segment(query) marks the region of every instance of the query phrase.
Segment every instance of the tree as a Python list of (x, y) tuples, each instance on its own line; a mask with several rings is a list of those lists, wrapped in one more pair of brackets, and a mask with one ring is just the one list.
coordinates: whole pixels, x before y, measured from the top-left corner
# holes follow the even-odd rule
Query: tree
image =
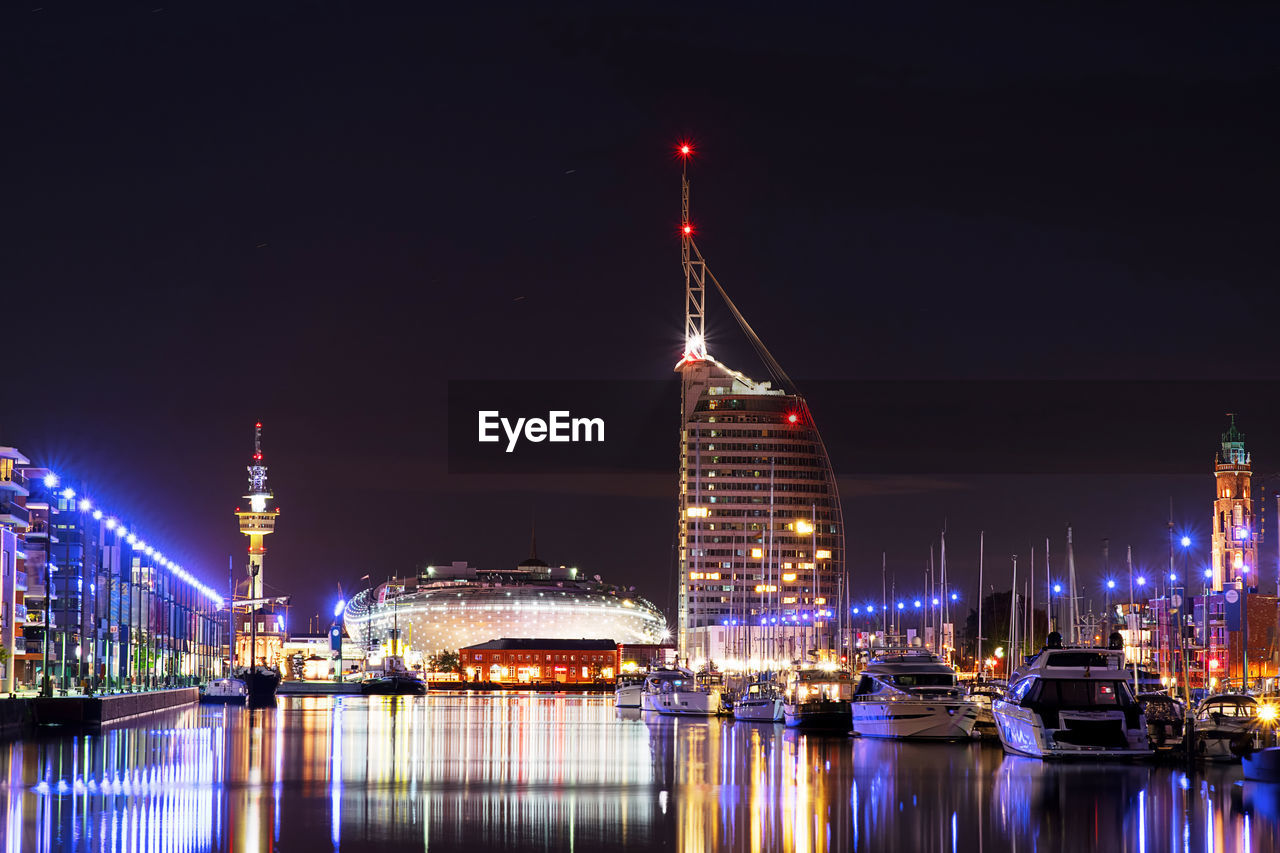
[[(1008, 654), (1010, 611), (1010, 592), (997, 592), (984, 597), (982, 604), (983, 657), (991, 657), (996, 648), (1003, 646)], [(1044, 646), (1047, 636), (1047, 620), (1044, 611), (1037, 608), (1033, 615), (1031, 638), (1022, 638), (1024, 651), (1034, 652)], [(970, 659), (976, 650), (977, 626), (977, 609), (971, 609), (965, 624), (963, 654)], [(1019, 594), (1019, 619), (1025, 619), (1025, 603)], [(1025, 622), (1019, 622), (1019, 633), (1023, 631)]]
[(463, 670), (461, 659), (458, 653), (446, 650), (440, 650), (437, 654), (431, 657), (429, 664), (434, 672), (453, 672), (461, 674)]

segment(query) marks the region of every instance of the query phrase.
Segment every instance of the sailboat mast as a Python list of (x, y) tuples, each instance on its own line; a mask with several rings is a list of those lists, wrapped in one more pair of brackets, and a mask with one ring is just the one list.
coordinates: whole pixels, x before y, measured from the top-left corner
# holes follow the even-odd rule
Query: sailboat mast
[(983, 596), (982, 591), (984, 587), (984, 531), (980, 531), (979, 556), (979, 578), (978, 601), (977, 643), (976, 656), (976, 671), (981, 672), (983, 658), (982, 653), (983, 630), (982, 619)]

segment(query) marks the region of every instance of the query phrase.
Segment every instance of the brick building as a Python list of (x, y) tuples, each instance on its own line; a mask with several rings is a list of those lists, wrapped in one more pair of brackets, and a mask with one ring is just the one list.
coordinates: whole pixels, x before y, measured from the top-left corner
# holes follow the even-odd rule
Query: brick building
[(615, 680), (620, 667), (620, 654), (618, 644), (610, 639), (581, 639), (575, 640), (528, 638), (504, 638), (462, 648), (459, 652), (461, 663), (468, 680), (501, 683), (589, 683)]

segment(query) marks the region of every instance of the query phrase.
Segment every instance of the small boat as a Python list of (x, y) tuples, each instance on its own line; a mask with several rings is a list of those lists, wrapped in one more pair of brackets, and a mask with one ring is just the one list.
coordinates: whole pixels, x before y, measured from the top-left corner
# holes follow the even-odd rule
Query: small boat
[(360, 687), (361, 695), (425, 695), (427, 691), (426, 683), (422, 679), (408, 673), (393, 672), (363, 682)]
[(661, 668), (648, 671), (646, 675), (643, 690), (641, 696), (641, 707), (643, 711), (659, 712), (657, 701), (659, 696), (671, 690), (671, 683), (677, 680), (694, 679), (693, 671), (681, 668)]
[(1197, 708), (1195, 718), (1195, 753), (1198, 758), (1213, 761), (1239, 761), (1245, 755), (1261, 747), (1261, 728), (1257, 719), (1259, 704), (1253, 696), (1225, 693), (1210, 696), (1203, 700)]
[(1124, 667), (1123, 650), (1095, 648), (1044, 648), (1022, 669), (1004, 697), (992, 703), (1001, 743), (1007, 752), (1038, 758), (1104, 758), (1147, 757), (1152, 755), (1144, 713), (1130, 687), (1130, 674)]
[(223, 704), (244, 705), (248, 698), (248, 689), (242, 680), (231, 678), (224, 678), (211, 681), (200, 694), (199, 701), (203, 704)]
[(641, 708), (646, 676), (642, 674), (624, 674), (619, 676), (616, 683), (615, 696), (615, 708)]
[(764, 722), (771, 723), (784, 721), (784, 703), (782, 695), (772, 673), (762, 673), (751, 680), (744, 693), (736, 699), (733, 705), (733, 715), (736, 720), (750, 722)]
[(660, 714), (670, 716), (716, 716), (726, 712), (723, 677), (720, 673), (704, 672), (690, 678), (681, 678), (664, 681), (654, 701), (654, 705)]
[(968, 697), (977, 707), (978, 712), (973, 729), (973, 736), (982, 739), (997, 740), (999, 736), (992, 708), (993, 702), (1003, 697), (1006, 686), (1003, 681), (994, 681), (989, 680), (971, 682), (968, 687)]
[(1142, 707), (1147, 720), (1148, 736), (1152, 748), (1158, 751), (1170, 751), (1180, 747), (1184, 739), (1185, 717), (1185, 708), (1181, 702), (1163, 693), (1139, 693), (1137, 698)]
[(784, 722), (788, 728), (815, 731), (849, 732), (851, 728), (851, 703), (853, 692), (853, 683), (849, 672), (832, 665), (803, 667), (789, 671), (784, 696)]
[(851, 708), (852, 728), (855, 734), (868, 737), (900, 739), (970, 740), (980, 709), (958, 685), (955, 671), (926, 648), (906, 648), (884, 648), (875, 652), (860, 675)]

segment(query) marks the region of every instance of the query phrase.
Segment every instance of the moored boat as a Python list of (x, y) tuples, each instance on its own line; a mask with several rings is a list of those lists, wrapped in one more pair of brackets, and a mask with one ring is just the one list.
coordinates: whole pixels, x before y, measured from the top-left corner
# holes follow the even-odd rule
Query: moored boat
[(233, 678), (224, 678), (211, 681), (200, 693), (199, 701), (203, 704), (228, 704), (241, 705), (245, 704), (248, 698), (248, 689), (243, 681)]
[(798, 667), (788, 673), (783, 705), (784, 721), (788, 728), (817, 731), (849, 732), (851, 728), (851, 701), (853, 693), (853, 681), (848, 671), (831, 665)]
[(681, 668), (660, 668), (651, 670), (646, 674), (643, 690), (641, 696), (641, 707), (643, 711), (659, 712), (657, 701), (659, 696), (670, 691), (674, 681), (694, 678), (694, 672)]
[(925, 648), (888, 648), (877, 651), (860, 674), (851, 707), (852, 729), (857, 735), (880, 738), (953, 740), (970, 739), (979, 714), (979, 708), (958, 685), (955, 671)]
[(782, 693), (772, 673), (762, 673), (751, 680), (743, 694), (736, 699), (733, 705), (733, 715), (736, 720), (750, 722), (782, 722), (784, 717), (783, 707), (784, 703)]
[(360, 687), (361, 695), (425, 695), (427, 691), (426, 683), (420, 678), (412, 674), (396, 672), (383, 675), (363, 682)]
[(623, 674), (618, 677), (615, 689), (615, 708), (641, 708), (646, 678), (646, 674)]
[(1258, 719), (1259, 703), (1254, 697), (1243, 694), (1222, 693), (1209, 696), (1202, 701), (1196, 709), (1194, 750), (1197, 758), (1213, 761), (1240, 761), (1243, 756), (1262, 747), (1261, 732)]
[(655, 696), (654, 705), (660, 714), (671, 716), (715, 716), (726, 712), (723, 678), (720, 673), (706, 672), (698, 674), (692, 678), (687, 677), (665, 681), (660, 692)]
[(1124, 668), (1123, 651), (1098, 648), (1051, 648), (1043, 650), (1024, 667), (1003, 698), (992, 703), (1001, 741), (1006, 751), (1038, 758), (1105, 758), (1144, 757), (1152, 755), (1144, 714), (1129, 685), (1130, 674)]
[(241, 681), (246, 685), (248, 702), (268, 702), (274, 699), (281, 680), (281, 673), (276, 667), (259, 665), (251, 667), (240, 668), (233, 671), (234, 678)]

